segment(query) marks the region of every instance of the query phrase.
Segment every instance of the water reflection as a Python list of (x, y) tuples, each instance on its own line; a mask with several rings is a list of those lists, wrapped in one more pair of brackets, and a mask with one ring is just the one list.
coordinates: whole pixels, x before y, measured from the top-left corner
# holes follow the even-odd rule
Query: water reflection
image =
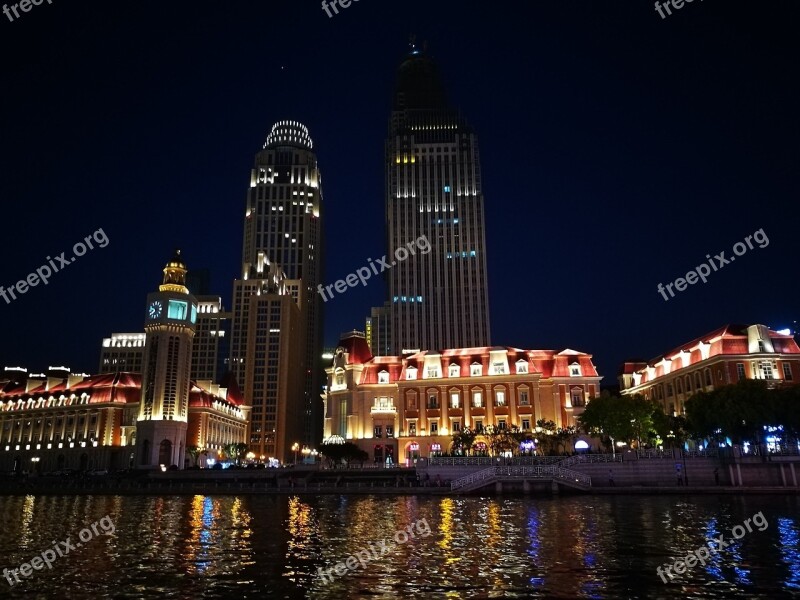
[[(55, 564), (52, 571), (37, 572), (18, 587), (3, 589), (3, 597), (227, 598), (231, 597), (388, 598), (412, 596), (439, 598), (738, 598), (776, 598), (800, 592), (800, 538), (797, 497), (703, 498), (678, 500), (670, 497), (573, 497), (551, 498), (305, 496), (301, 497), (213, 496), (191, 497), (0, 497), (4, 526), (0, 533), (0, 551), (5, 567), (14, 568), (54, 544), (108, 514), (116, 524), (116, 533), (93, 540)], [(656, 567), (671, 563), (721, 534), (731, 542), (731, 528), (762, 510), (770, 525), (763, 533), (755, 529), (666, 586), (656, 574)], [(364, 549), (376, 548), (422, 518), (430, 524), (432, 533), (427, 537), (416, 536), (327, 584), (319, 580), (318, 569), (332, 567)]]

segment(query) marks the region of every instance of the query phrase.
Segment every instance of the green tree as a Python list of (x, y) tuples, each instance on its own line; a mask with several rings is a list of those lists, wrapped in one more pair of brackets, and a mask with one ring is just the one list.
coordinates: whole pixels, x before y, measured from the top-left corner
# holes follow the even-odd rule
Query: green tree
[(604, 392), (598, 397), (591, 398), (579, 419), (580, 426), (588, 433), (606, 435), (613, 441), (624, 441), (630, 444), (648, 439), (654, 430), (653, 415), (658, 406), (639, 395), (618, 397)]
[(196, 446), (192, 445), (193, 446), (187, 446), (185, 450), (186, 454), (192, 459), (194, 464), (193, 466), (198, 467), (198, 459), (202, 451), (201, 449)]
[(466, 427), (452, 434), (452, 441), (451, 448), (454, 452), (459, 451), (465, 454), (469, 453), (473, 446), (476, 438), (478, 434), (474, 431), (467, 427)]

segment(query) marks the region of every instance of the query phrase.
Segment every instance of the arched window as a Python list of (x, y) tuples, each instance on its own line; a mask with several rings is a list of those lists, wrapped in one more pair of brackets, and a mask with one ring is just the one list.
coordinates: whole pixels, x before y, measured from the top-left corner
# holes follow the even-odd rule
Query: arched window
[(159, 447), (159, 464), (169, 466), (172, 464), (172, 444), (170, 440), (165, 439), (161, 443)]
[(705, 374), (705, 385), (710, 387), (713, 383), (712, 382), (712, 377), (710, 369), (706, 369)]

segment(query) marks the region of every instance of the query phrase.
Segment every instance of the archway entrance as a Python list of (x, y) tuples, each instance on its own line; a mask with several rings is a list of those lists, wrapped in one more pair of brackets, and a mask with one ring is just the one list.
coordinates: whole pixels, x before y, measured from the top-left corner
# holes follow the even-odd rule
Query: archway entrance
[(172, 445), (171, 441), (165, 439), (161, 443), (159, 449), (159, 464), (164, 465), (168, 467), (172, 465)]

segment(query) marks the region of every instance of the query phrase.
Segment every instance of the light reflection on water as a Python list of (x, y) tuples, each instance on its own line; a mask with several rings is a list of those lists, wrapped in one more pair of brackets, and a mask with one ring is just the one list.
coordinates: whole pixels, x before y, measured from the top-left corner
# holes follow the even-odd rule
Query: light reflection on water
[[(117, 531), (99, 537), (13, 588), (0, 579), (0, 597), (127, 598), (385, 598), (415, 596), (442, 598), (777, 598), (800, 595), (800, 527), (797, 497), (589, 497), (534, 498), (321, 496), (317, 497), (199, 496), (189, 497), (0, 497), (2, 567), (15, 568), (69, 535), (75, 540), (80, 529), (110, 514)], [(729, 542), (731, 529), (761, 510), (770, 526), (762, 533), (756, 529), (667, 586), (663, 584), (655, 569), (723, 534)], [(393, 545), (387, 554), (326, 584), (319, 578), (318, 569), (331, 567), (362, 550), (376, 546), (423, 518), (431, 526), (432, 535)]]

